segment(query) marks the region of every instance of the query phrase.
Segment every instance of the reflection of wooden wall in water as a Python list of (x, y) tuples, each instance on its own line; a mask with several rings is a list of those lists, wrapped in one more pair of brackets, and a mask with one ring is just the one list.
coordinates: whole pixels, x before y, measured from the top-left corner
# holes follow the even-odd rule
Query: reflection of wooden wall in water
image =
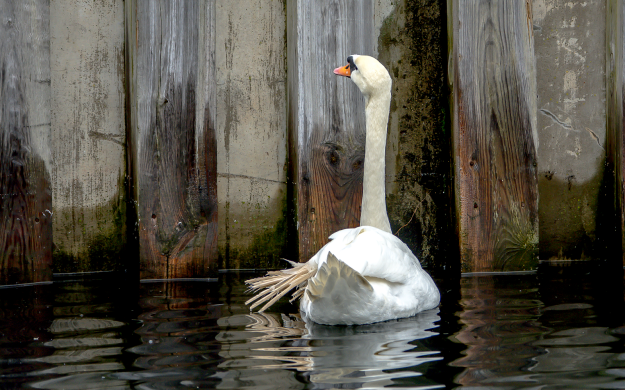
[[(55, 349), (45, 344), (54, 338), (49, 329), (55, 315), (53, 309), (55, 305), (52, 285), (43, 285), (22, 289), (17, 295), (14, 289), (0, 289), (0, 323), (2, 346), (3, 372), (2, 385), (6, 388), (23, 388), (25, 383), (33, 382), (32, 376), (15, 374), (47, 369), (51, 366), (46, 361), (46, 356), (53, 356)], [(7, 375), (8, 371), (14, 375)]]
[[(540, 315), (539, 309), (541, 305), (536, 291), (528, 293), (525, 285), (515, 289), (514, 276), (503, 276), (498, 280), (490, 276), (461, 278), (461, 303), (464, 309), (460, 314), (460, 321), (464, 326), (454, 337), (469, 348), (463, 352), (465, 357), (458, 359), (451, 364), (458, 367), (465, 367), (465, 371), (456, 377), (456, 383), (466, 386), (484, 386), (489, 384), (489, 376), (500, 378), (506, 376), (506, 372), (517, 374), (520, 368), (529, 368), (529, 359), (541, 353), (541, 348), (532, 345), (533, 341), (538, 340), (548, 329), (543, 328), (536, 322)], [(506, 346), (506, 341), (511, 341), (514, 345)], [(518, 296), (520, 290), (525, 291), (524, 295)]]

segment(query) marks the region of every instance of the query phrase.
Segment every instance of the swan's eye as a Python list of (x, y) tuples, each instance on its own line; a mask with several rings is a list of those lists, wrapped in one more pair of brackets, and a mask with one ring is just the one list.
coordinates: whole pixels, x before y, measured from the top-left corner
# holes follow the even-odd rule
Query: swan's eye
[(352, 72), (358, 69), (354, 61), (353, 60), (353, 56), (349, 56), (347, 59), (348, 65), (350, 69), (351, 73)]

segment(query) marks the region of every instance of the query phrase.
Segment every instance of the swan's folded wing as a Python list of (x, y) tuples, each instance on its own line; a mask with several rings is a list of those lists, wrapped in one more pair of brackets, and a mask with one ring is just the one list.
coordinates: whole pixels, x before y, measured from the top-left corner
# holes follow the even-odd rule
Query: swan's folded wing
[(419, 261), (410, 250), (400, 239), (393, 235), (372, 227), (365, 226), (360, 229), (352, 241), (340, 248), (332, 248), (338, 258), (365, 277), (372, 277), (381, 278), (393, 283), (405, 283), (414, 275), (422, 271)]
[(345, 263), (339, 260), (329, 251), (326, 261), (319, 268), (316, 275), (309, 280), (306, 293), (311, 302), (321, 299), (326, 300), (332, 304), (340, 307), (341, 303), (349, 304), (351, 300), (356, 299), (360, 300), (372, 294), (374, 289), (369, 282), (358, 272)]

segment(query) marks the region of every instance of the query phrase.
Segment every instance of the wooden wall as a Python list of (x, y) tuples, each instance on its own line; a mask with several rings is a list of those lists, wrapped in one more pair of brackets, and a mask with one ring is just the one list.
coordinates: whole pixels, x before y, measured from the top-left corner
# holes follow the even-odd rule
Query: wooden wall
[(462, 263), (464, 271), (531, 269), (539, 258), (594, 259), (623, 256), (623, 65), (622, 0), (594, 0), (565, 7), (561, 0), (538, 0), (515, 3), (411, 0), (327, 1), (313, 4), (302, 0), (232, 2), (224, 0), (182, 1), (142, 1), (31, 0), (3, 3), (0, 9), (6, 20), (0, 38), (0, 64), (9, 76), (0, 80), (1, 147), (0, 284), (47, 280), (52, 272), (80, 272), (130, 269), (139, 257), (142, 278), (206, 277), (218, 268), (273, 268), (282, 266), (279, 257), (306, 261), (334, 231), (359, 224), (364, 148), (364, 99), (352, 81), (331, 74), (351, 53), (375, 55), (389, 70), (394, 83), (387, 146), (387, 203), (392, 229), (430, 269), (448, 270)]

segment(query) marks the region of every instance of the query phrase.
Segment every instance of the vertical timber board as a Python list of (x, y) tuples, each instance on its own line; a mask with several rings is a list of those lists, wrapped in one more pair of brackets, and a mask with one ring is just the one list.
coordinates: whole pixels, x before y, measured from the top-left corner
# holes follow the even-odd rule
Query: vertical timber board
[(533, 0), (534, 46), (537, 74), (537, 119), (539, 144), (537, 148), (539, 203), (539, 256), (541, 260), (575, 259), (580, 260), (600, 260), (606, 258), (606, 249), (614, 245), (613, 227), (614, 213), (612, 201), (614, 190), (611, 169), (606, 163), (606, 96), (605, 83), (606, 71), (605, 38), (606, 0), (595, 0), (572, 2), (565, 0)]
[(1, 0), (0, 5), (0, 119), (0, 284), (8, 284), (38, 282), (51, 280), (52, 219), (52, 207), (50, 177), (50, 69), (49, 0), (27, 0), (23, 1)]
[(140, 264), (141, 279), (193, 277), (206, 277), (216, 265), (217, 236), (216, 165), (214, 58), (214, 0), (187, 2), (171, 0), (167, 1), (127, 1), (127, 41), (130, 67), (129, 74), (130, 123), (131, 171), (138, 217)]
[(333, 74), (333, 69), (344, 64), (350, 54), (373, 55), (373, 2), (356, 0), (313, 2), (302, 0), (290, 0), (287, 5), (289, 14), (287, 32), (289, 59), (289, 124), (297, 150), (290, 156), (292, 164), (296, 164), (297, 217), (300, 261), (306, 261), (328, 241), (328, 236), (338, 230), (359, 225), (364, 160), (365, 126), (364, 99), (356, 86), (348, 78), (339, 78)]
[(216, 54), (218, 175), (219, 223), (219, 248), (220, 268), (277, 268), (285, 265), (280, 258), (296, 258), (286, 251), (288, 236), (286, 226), (287, 177), (286, 71), (285, 2), (273, 0), (247, 0), (243, 2), (216, 0)]
[(614, 207), (616, 218), (614, 226), (619, 237), (617, 241), (620, 246), (621, 261), (625, 267), (625, 216), (624, 212), (625, 188), (625, 174), (623, 161), (625, 157), (624, 145), (625, 127), (625, 102), (623, 98), (625, 91), (625, 34), (625, 28), (623, 24), (625, 20), (625, 0), (609, 0), (606, 5), (606, 59), (607, 63), (606, 72), (606, 88), (607, 96), (606, 111), (607, 127), (606, 144), (607, 160), (606, 169), (612, 169), (614, 177)]
[(450, 245), (450, 240), (455, 240), (451, 191), (452, 183), (451, 144), (449, 114), (449, 104), (445, 75), (448, 55), (444, 21), (450, 19), (446, 17), (446, 2), (442, 0), (375, 0), (376, 31), (380, 31), (377, 39), (380, 62), (388, 68), (393, 82), (386, 155), (386, 192), (388, 213), (392, 230), (413, 252), (430, 271), (459, 268), (457, 245)]
[(124, 1), (95, 2), (88, 0), (58, 0), (51, 3), (50, 17), (51, 45), (52, 134), (51, 141), (53, 158), (52, 171), (54, 261), (53, 266), (55, 272), (80, 272), (113, 270), (119, 268), (119, 260), (125, 248), (126, 224), (126, 206), (124, 182), (126, 171), (124, 155), (125, 151), (124, 36)]
[(535, 90), (531, 2), (466, 1), (456, 0), (454, 4), (453, 59), (454, 77), (454, 140), (459, 227), (462, 270), (466, 272), (525, 270), (534, 268), (537, 264), (538, 225), (537, 206)]

